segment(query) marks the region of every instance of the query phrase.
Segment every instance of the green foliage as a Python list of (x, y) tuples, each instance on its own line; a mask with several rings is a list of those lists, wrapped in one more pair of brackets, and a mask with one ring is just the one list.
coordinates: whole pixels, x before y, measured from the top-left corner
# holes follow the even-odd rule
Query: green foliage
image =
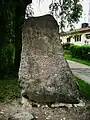
[(20, 92), (19, 85), (17, 79), (13, 78), (15, 79), (6, 79), (0, 80), (0, 92), (1, 90), (0, 95), (0, 102), (11, 102), (11, 101), (16, 99), (19, 98), (20, 98)]
[[(21, 45), (22, 35), (21, 31), (23, 22), (24, 22), (25, 16), (25, 12), (26, 6), (32, 2), (32, 0), (0, 0), (0, 24), (1, 22), (0, 27), (0, 45), (8, 44), (8, 42), (11, 42), (15, 44), (15, 68), (17, 68), (16, 72), (17, 71), (18, 74), (19, 65), (20, 61)], [(0, 72), (3, 71), (2, 69)], [(19, 45), (17, 44), (20, 43)], [(5, 67), (5, 64), (4, 65)]]
[(72, 57), (79, 58), (85, 60), (90, 60), (90, 46), (85, 46), (87, 45), (81, 46), (74, 45), (70, 46), (70, 55), (71, 53)]
[(7, 27), (7, 35), (8, 33), (7, 37), (8, 35), (8, 41), (12, 42), (11, 41), (14, 43), (15, 37), (15, 9), (12, 5), (8, 5), (7, 12), (7, 16), (8, 14), (7, 19), (7, 24), (8, 22)]
[(14, 45), (12, 44), (7, 44), (3, 46), (0, 46), (0, 77), (3, 77), (7, 75), (7, 74), (11, 74), (12, 70), (11, 69), (14, 63)]
[(25, 12), (25, 18), (29, 18), (33, 16), (34, 14), (33, 8), (32, 7), (30, 3), (26, 8), (26, 12), (25, 10), (26, 14)]
[(61, 31), (63, 31), (63, 29), (68, 22), (68, 27), (69, 25), (72, 29), (73, 27), (73, 23), (77, 22), (75, 23), (79, 22), (79, 18), (81, 17), (82, 13), (82, 5), (80, 4), (80, 0), (52, 0), (52, 2), (49, 7), (50, 11), (51, 14), (57, 18), (58, 18), (60, 26)]
[(85, 98), (85, 99), (90, 101), (90, 84), (89, 84), (78, 78), (77, 77), (77, 81), (79, 89), (79, 90), (81, 97)]
[(71, 45), (74, 45), (70, 43), (65, 43), (63, 44), (62, 45), (64, 50), (69, 50)]
[(90, 61), (88, 60), (84, 60), (77, 58), (71, 56), (73, 55), (71, 55), (69, 50), (64, 50), (64, 55), (65, 59), (77, 62), (83, 64), (90, 66)]

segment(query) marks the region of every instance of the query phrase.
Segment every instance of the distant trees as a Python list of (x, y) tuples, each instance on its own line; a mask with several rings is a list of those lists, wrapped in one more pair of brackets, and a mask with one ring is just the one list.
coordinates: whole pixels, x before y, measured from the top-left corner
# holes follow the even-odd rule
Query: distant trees
[(1, 45), (6, 44), (10, 41), (8, 40), (12, 40), (12, 38), (15, 45), (15, 68), (17, 72), (18, 72), (20, 61), (21, 48), (22, 34), (22, 25), (24, 21), (25, 17), (25, 12), (26, 6), (32, 2), (32, 0), (0, 0), (0, 45), (3, 46)]
[(63, 31), (63, 27), (64, 29), (66, 24), (70, 26), (72, 28), (73, 27), (73, 23), (78, 22), (80, 17), (82, 14), (82, 7), (80, 3), (80, 0), (52, 0), (52, 2), (49, 7), (50, 11), (51, 14), (59, 20), (59, 23), (61, 31)]
[(26, 9), (25, 17), (26, 19), (33, 16), (34, 14), (33, 8), (32, 8), (31, 4), (29, 4)]

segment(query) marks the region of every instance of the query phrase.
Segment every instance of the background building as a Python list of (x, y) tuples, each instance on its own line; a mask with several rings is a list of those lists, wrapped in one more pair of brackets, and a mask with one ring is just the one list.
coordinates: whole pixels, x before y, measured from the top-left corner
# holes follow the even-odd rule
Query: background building
[(90, 0), (87, 0), (87, 2), (88, 2), (87, 6), (88, 4), (87, 8), (89, 8), (87, 10), (89, 11), (86, 12), (84, 5), (86, 1), (86, 0), (84, 0), (82, 1), (83, 9), (83, 14), (82, 19), (83, 17), (82, 22), (83, 22), (80, 29), (76, 29), (72, 31), (61, 33), (60, 34), (60, 38), (63, 44), (64, 43), (68, 43), (66, 42), (72, 43), (78, 45), (90, 45)]
[(64, 43), (68, 43), (66, 42), (72, 43), (78, 45), (89, 45), (90, 43), (90, 25), (89, 27), (88, 23), (83, 23), (81, 28), (80, 29), (76, 29), (76, 30), (63, 33), (60, 33), (60, 38), (63, 44)]

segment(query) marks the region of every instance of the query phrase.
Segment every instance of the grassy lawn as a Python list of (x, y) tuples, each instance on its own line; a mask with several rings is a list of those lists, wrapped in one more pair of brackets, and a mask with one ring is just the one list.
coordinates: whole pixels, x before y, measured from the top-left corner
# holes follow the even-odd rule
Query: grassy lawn
[[(0, 102), (4, 102), (9, 103), (7, 102), (12, 102), (12, 100), (14, 100), (18, 98), (20, 98), (20, 92), (19, 85), (17, 81), (17, 79), (3, 79), (5, 80), (0, 80)], [(84, 82), (84, 81), (77, 78), (77, 81), (79, 86), (79, 90), (82, 97), (90, 101), (90, 85)]]
[(85, 99), (90, 101), (90, 84), (89, 84), (78, 78), (77, 77), (77, 82), (78, 84), (81, 97), (83, 97)]
[(20, 97), (20, 92), (19, 85), (17, 79), (13, 78), (15, 79), (6, 79), (0, 80), (0, 102), (11, 102), (11, 101)]
[(70, 55), (68, 51), (64, 51), (65, 55), (64, 53), (65, 59), (73, 61), (78, 62), (82, 64), (84, 64), (90, 66), (90, 61), (80, 59), (76, 58), (74, 58)]

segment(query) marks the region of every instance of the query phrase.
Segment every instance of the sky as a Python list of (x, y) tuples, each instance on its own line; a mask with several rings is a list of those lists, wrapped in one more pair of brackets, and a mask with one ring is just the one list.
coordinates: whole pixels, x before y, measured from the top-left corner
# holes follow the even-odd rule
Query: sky
[[(34, 12), (34, 16), (41, 16), (49, 13), (49, 6), (52, 0), (33, 0), (32, 7)], [(80, 17), (80, 21), (77, 25), (76, 23), (75, 26), (76, 29), (81, 27), (81, 23), (86, 22), (88, 22), (88, 16), (87, 18), (89, 9), (89, 4), (88, 4), (90, 1), (90, 0), (81, 0), (82, 2), (81, 3), (83, 7), (83, 13), (81, 19)], [(39, 1), (40, 1), (40, 2), (39, 3)]]
[(33, 8), (34, 12), (34, 16), (39, 16), (44, 15), (48, 13), (49, 13), (49, 6), (52, 0), (33, 0), (32, 3)]

